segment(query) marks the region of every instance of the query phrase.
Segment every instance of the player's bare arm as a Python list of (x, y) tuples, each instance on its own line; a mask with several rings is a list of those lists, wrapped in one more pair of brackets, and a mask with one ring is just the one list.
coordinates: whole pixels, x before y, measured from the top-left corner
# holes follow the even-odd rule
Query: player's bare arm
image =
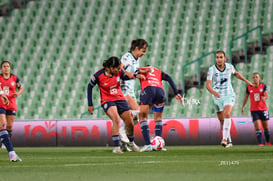
[(88, 106), (88, 112), (91, 114), (93, 114), (94, 108), (94, 106)]
[(146, 73), (151, 72), (152, 68), (150, 67), (145, 67), (145, 69), (141, 69), (140, 68), (139, 73)]
[(266, 92), (264, 92), (264, 96), (261, 96), (261, 99), (262, 101), (266, 101), (268, 98), (268, 93)]
[(129, 72), (124, 69), (124, 64), (121, 64), (120, 67), (126, 75), (127, 77), (128, 75), (129, 79), (133, 79), (136, 78), (133, 72)]
[(244, 109), (248, 99), (249, 96), (250, 95), (246, 93), (244, 98), (242, 107), (241, 111), (244, 116), (245, 113)]
[(5, 97), (7, 96), (3, 94), (1, 95), (0, 96), (1, 96), (1, 100), (5, 105), (9, 105), (9, 101), (7, 97)]
[(19, 92), (15, 92), (14, 95), (13, 93), (14, 97), (18, 97), (22, 94), (23, 90), (23, 88), (21, 88), (17, 91)]
[(181, 103), (182, 105), (183, 101), (182, 96), (179, 94), (178, 93), (175, 97), (177, 101)]
[(234, 76), (241, 80), (245, 81), (247, 84), (253, 87), (254, 86), (253, 83), (248, 80), (238, 72), (236, 70), (234, 73)]
[(206, 86), (207, 90), (217, 98), (221, 97), (220, 96), (219, 93), (213, 90), (211, 86), (212, 81), (211, 80), (207, 80), (206, 82)]

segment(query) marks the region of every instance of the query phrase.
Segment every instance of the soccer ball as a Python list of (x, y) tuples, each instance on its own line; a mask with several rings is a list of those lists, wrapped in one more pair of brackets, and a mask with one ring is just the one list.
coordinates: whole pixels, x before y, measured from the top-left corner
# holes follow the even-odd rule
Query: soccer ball
[(153, 150), (157, 151), (155, 150), (161, 150), (164, 146), (165, 148), (165, 142), (163, 138), (159, 136), (155, 136), (151, 139), (151, 143)]

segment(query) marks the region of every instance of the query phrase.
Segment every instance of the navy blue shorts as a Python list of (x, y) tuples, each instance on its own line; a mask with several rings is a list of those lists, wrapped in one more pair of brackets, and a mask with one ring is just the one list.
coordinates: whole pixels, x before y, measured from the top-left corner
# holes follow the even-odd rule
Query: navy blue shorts
[(0, 114), (10, 115), (14, 115), (15, 116), (16, 115), (16, 111), (12, 110), (5, 110), (4, 108), (0, 108)]
[(269, 115), (268, 111), (251, 111), (251, 114), (253, 122), (257, 120), (269, 120)]
[(162, 88), (149, 86), (150, 87), (146, 87), (145, 89), (141, 91), (140, 98), (141, 104), (148, 105), (156, 105), (165, 103), (166, 99), (164, 90)]
[(128, 104), (125, 100), (120, 100), (118, 101), (113, 101), (107, 102), (102, 105), (102, 107), (105, 113), (106, 112), (107, 112), (110, 107), (112, 106), (116, 106), (117, 108), (117, 110), (119, 115), (126, 111), (130, 110), (130, 108)]

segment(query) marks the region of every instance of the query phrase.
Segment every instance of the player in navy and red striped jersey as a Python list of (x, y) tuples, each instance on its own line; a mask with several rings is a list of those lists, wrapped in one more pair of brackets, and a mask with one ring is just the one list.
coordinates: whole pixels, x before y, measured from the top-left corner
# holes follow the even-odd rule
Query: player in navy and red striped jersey
[(254, 87), (248, 86), (247, 86), (245, 95), (242, 107), (242, 114), (245, 114), (244, 109), (248, 99), (249, 96), (250, 98), (250, 109), (252, 118), (256, 131), (256, 135), (258, 143), (258, 146), (264, 146), (264, 143), (262, 137), (261, 126), (260, 122), (262, 122), (262, 124), (264, 131), (265, 140), (266, 140), (265, 144), (267, 145), (271, 145), (270, 139), (270, 135), (268, 129), (268, 122), (269, 118), (268, 109), (265, 101), (268, 99), (267, 86), (263, 83), (260, 82), (260, 77), (259, 73), (255, 72), (252, 76)]
[[(162, 83), (162, 80), (168, 81), (174, 92), (176, 100), (182, 103), (182, 98), (180, 94), (179, 94), (175, 84), (172, 79), (169, 75), (156, 68), (150, 66), (151, 70), (150, 72), (146, 73), (140, 73), (145, 76), (145, 79), (141, 79), (140, 81), (142, 92), (141, 90), (140, 99), (141, 103), (140, 107), (140, 111), (139, 115), (140, 119), (140, 125), (145, 142), (145, 146), (141, 149), (142, 152), (147, 151), (152, 151), (152, 147), (150, 141), (150, 136), (149, 129), (147, 121), (149, 112), (151, 107), (153, 107), (155, 126), (155, 136), (161, 136), (162, 132), (162, 118), (164, 106), (166, 98), (166, 97)], [(142, 70), (140, 69), (145, 69), (148, 67), (143, 67), (139, 69)], [(164, 147), (163, 150), (167, 150)]]
[(110, 57), (109, 59), (105, 60), (103, 64), (103, 68), (98, 71), (92, 76), (91, 80), (88, 85), (87, 95), (88, 99), (88, 110), (92, 115), (94, 109), (93, 105), (92, 96), (92, 90), (95, 85), (98, 84), (100, 91), (101, 105), (108, 117), (112, 120), (113, 124), (112, 129), (112, 138), (114, 145), (113, 153), (123, 153), (120, 148), (120, 143), (119, 128), (120, 116), (126, 125), (127, 130), (127, 135), (129, 140), (129, 144), (133, 149), (133, 150), (138, 152), (140, 151), (138, 147), (134, 142), (134, 127), (133, 118), (129, 107), (122, 92), (120, 85), (120, 80), (127, 80), (138, 77), (139, 79), (142, 75), (129, 74), (127, 75), (131, 75), (129, 78), (121, 68), (121, 62), (119, 58), (115, 57)]
[[(16, 162), (17, 161), (22, 161), (17, 155), (14, 150), (13, 147), (11, 140), (12, 130), (13, 124), (17, 109), (16, 100), (16, 99), (23, 91), (23, 86), (18, 77), (12, 74), (11, 75), (10, 66), (10, 62), (4, 60), (1, 64), (1, 69), (2, 73), (0, 76), (0, 83), (1, 91), (3, 91), (3, 93), (8, 99), (8, 103), (7, 105), (5, 101), (0, 101), (0, 123), (1, 121), (0, 130), (0, 135), (1, 141), (4, 145), (9, 153), (10, 161)], [(18, 93), (17, 91), (18, 88)]]

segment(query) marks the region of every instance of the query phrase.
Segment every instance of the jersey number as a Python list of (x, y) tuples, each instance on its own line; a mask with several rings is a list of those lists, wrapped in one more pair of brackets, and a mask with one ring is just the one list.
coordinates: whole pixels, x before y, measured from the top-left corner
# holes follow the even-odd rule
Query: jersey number
[(254, 96), (254, 101), (260, 101), (260, 94), (259, 93), (255, 93)]

